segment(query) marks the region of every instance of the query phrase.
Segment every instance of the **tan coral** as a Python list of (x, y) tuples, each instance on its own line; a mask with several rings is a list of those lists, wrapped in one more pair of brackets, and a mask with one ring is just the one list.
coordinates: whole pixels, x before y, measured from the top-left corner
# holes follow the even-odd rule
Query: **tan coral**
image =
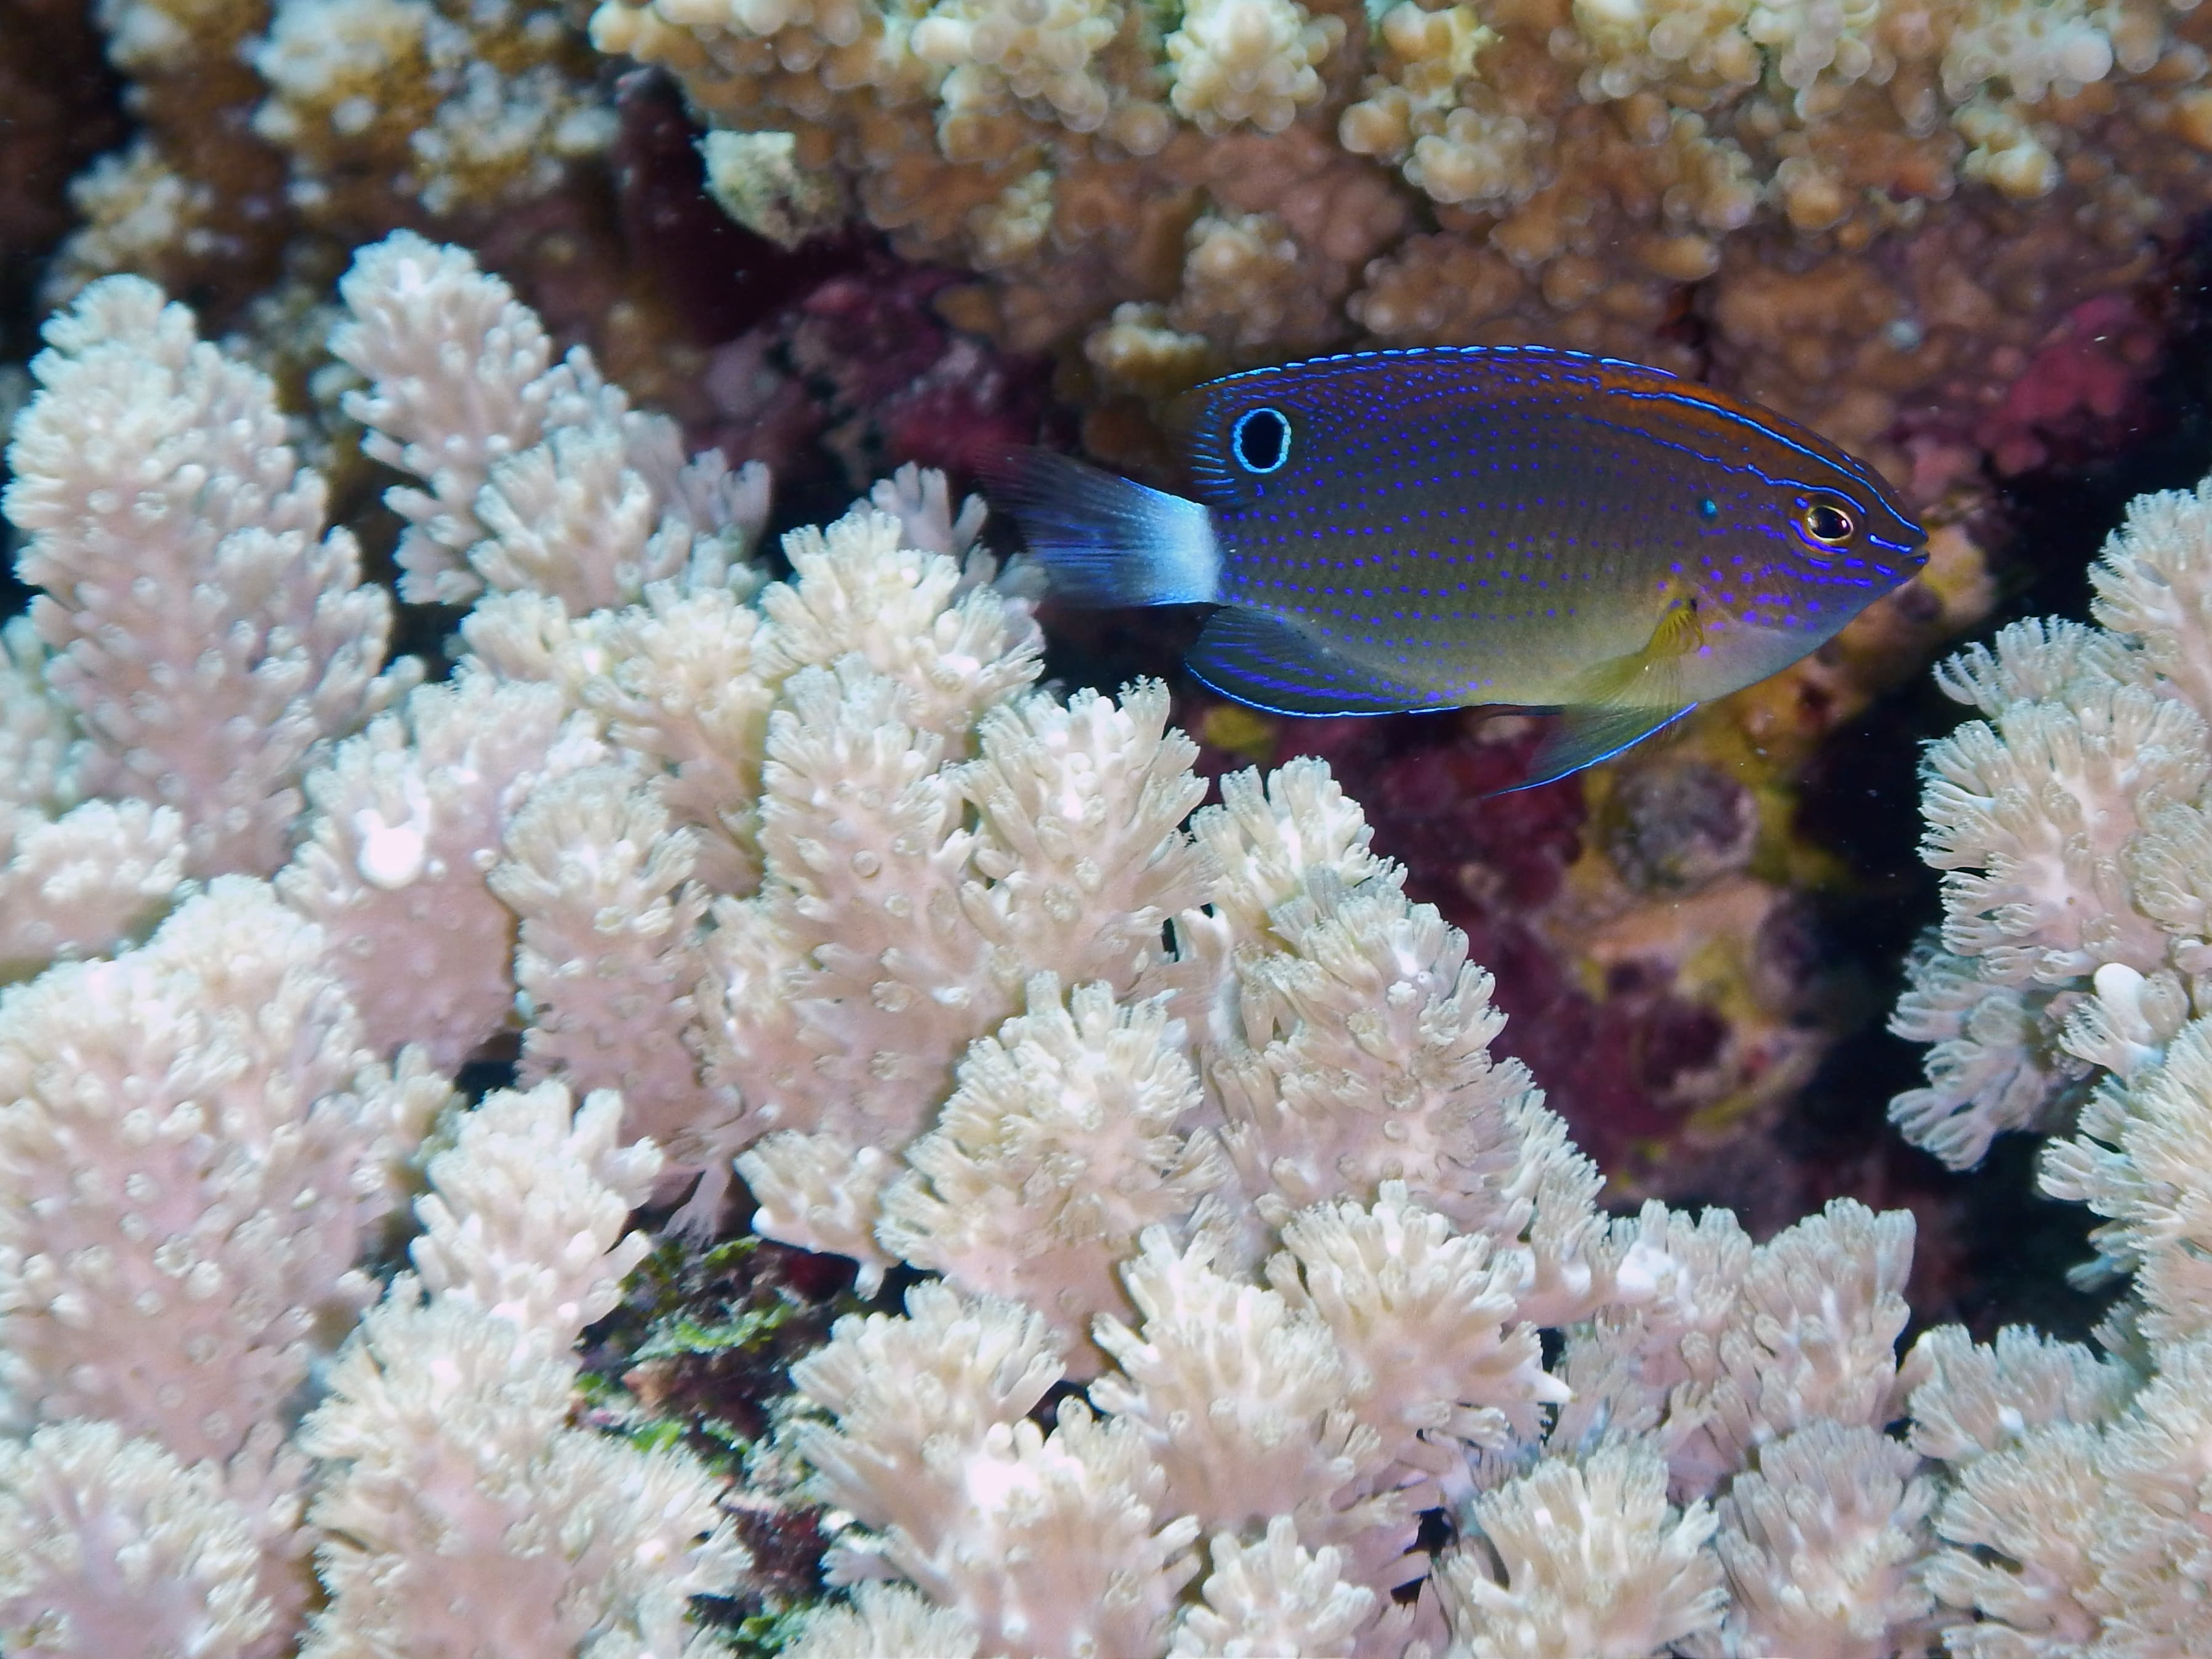
[[(781, 21), (769, 40), (711, 0), (601, 0), (596, 38), (676, 70), (702, 114), (736, 129), (791, 131), (808, 166), (836, 168), (858, 189), (860, 210), (909, 254), (984, 273), (957, 302), (957, 319), (1025, 351), (1084, 343), (1109, 392), (1156, 400), (1206, 371), (1361, 342), (1540, 340), (1698, 370), (1799, 417), (1935, 494), (1956, 471), (1917, 467), (1898, 430), (1909, 416), (1929, 445), (2032, 464), (2039, 412), (2008, 404), (2013, 387), (2034, 381), (2075, 308), (2140, 284), (2166, 235), (2212, 194), (2212, 89), (2204, 85), (2212, 23), (2143, 0), (2100, 9), (2075, 1), (1511, 0), (1484, 7), (1407, 0), (1375, 13), (1284, 0), (1204, 0), (1157, 28), (1139, 12), (1066, 2), (994, 36), (981, 0), (922, 15), (910, 4), (847, 0), (859, 24)], [(1285, 238), (1241, 262), (1263, 302), (1229, 329), (1183, 246), (1195, 224), (1259, 216), (1280, 222)], [(1708, 329), (1710, 359), (1684, 348), (1686, 313)]]
[(1234, 351), (1283, 341), (1316, 345), (1330, 338), (1334, 320), (1327, 295), (1314, 291), (1304, 266), (1297, 241), (1280, 219), (1271, 214), (1249, 214), (1229, 217), (1210, 215), (1192, 226), (1181, 290), (1166, 316), (1176, 328), (1216, 339)]
[(1211, 134), (1246, 121), (1267, 132), (1279, 131), (1322, 94), (1316, 67), (1344, 38), (1345, 24), (1334, 16), (1312, 17), (1296, 0), (1194, 0), (1184, 9), (1182, 25), (1165, 42), (1173, 80), (1172, 101), (1176, 111)]
[(266, 40), (252, 60), (272, 93), (255, 117), (256, 131), (292, 156), (293, 200), (312, 214), (373, 223), (395, 217), (379, 202), (418, 200), (434, 214), (493, 207), (517, 198), (544, 194), (560, 182), (568, 164), (600, 151), (613, 137), (613, 114), (601, 104), (588, 76), (583, 44), (552, 15), (524, 0), (461, 7), (414, 0), (277, 0)]

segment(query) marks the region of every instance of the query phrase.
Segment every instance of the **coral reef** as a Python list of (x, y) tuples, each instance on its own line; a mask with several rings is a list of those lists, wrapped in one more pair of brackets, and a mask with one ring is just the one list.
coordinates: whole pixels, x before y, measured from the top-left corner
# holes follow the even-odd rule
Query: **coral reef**
[[(2212, 1073), (2197, 976), (2212, 491), (2144, 501), (2099, 574), (2102, 627), (2024, 625), (1945, 674), (1989, 715), (1930, 756), (1936, 853), (1955, 865), (1945, 955), (1924, 959), (1917, 1007), (1954, 991), (1974, 1051), (1907, 1117), (1955, 1156), (2068, 1101), (1988, 1079), (2073, 1072), (2080, 1121), (2045, 1153), (2045, 1189), (2104, 1215), (2094, 1272), (2136, 1283), (2090, 1347), (1938, 1328), (1901, 1353), (1914, 1223), (1843, 1198), (1788, 1225), (1600, 1202), (1601, 1175), (1537, 1085), (1620, 1089), (1609, 1156), (1780, 1098), (1821, 1041), (1790, 900), (1788, 768), (1973, 597), (1980, 567), (1955, 531), (1922, 594), (1598, 786), (1467, 802), (1516, 775), (1533, 733), (1449, 722), (1380, 742), (1198, 704), (1181, 732), (1164, 686), (1044, 690), (1033, 595), (981, 546), (982, 509), (912, 468), (763, 559), (769, 479), (645, 409), (464, 253), (403, 232), (361, 251), (341, 285), (330, 378), (368, 459), (394, 472), (394, 599), (364, 566), (270, 380), (136, 277), (93, 282), (49, 327), (3, 502), (35, 599), (0, 663), (6, 989), (0, 1009), (0, 1641), (56, 1652), (706, 1654), (731, 1642), (793, 1652), (1859, 1656), (2124, 1650), (2140, 1624), (2197, 1643), (2191, 1464), (2204, 1304), (2196, 1236)], [(1299, 133), (1357, 20), (1229, 3), (1183, 18), (1156, 109), (1223, 144)], [(1071, 59), (979, 8), (915, 26), (970, 117), (1143, 128), (1118, 33)], [(830, 277), (791, 310), (881, 428), (976, 424), (921, 307)], [(390, 653), (397, 612), (457, 619), (446, 678)], [(1229, 260), (1277, 245), (1245, 214), (1208, 231)], [(754, 1240), (717, 1244), (739, 1173)]]
[[(1754, 1503), (1761, 1442), (1818, 1449), (1893, 1418), (1909, 1223), (1846, 1204), (1761, 1247), (1720, 1217), (1603, 1217), (1597, 1177), (1516, 1062), (1492, 1058), (1490, 984), (1317, 761), (1231, 778), (1212, 809), (1158, 686), (1062, 699), (1035, 691), (1036, 628), (935, 477), (904, 473), (838, 523), (787, 538), (783, 582), (752, 565), (766, 479), (683, 447), (462, 255), (402, 234), (356, 261), (334, 337), (369, 450), (421, 480), (393, 492), (404, 590), (469, 606), (450, 681), (382, 664), (387, 607), (366, 597), (254, 370), (191, 339), (189, 319), (135, 278), (96, 283), (52, 329), (8, 496), (53, 654), (21, 643), (9, 702), (29, 812), (100, 787), (167, 826), (166, 885), (88, 857), (76, 910), (117, 918), (95, 937), (52, 936), (0, 1005), (9, 1226), (0, 1247), (0, 1342), (14, 1425), (3, 1496), (5, 1628), (64, 1650), (287, 1646), (319, 1577), (305, 1651), (459, 1651), (489, 1628), (509, 1651), (671, 1651), (691, 1596), (747, 1592), (727, 1509), (784, 1510), (816, 1491), (850, 1516), (828, 1559), (897, 1571), (994, 1644), (1193, 1645), (1295, 1617), (1301, 1643), (1602, 1625), (1624, 1651), (1686, 1639), (1784, 1601), (1754, 1529), (1708, 1504)], [(569, 1422), (581, 1337), (647, 1249), (628, 1213), (692, 1190), (672, 1229), (708, 1225), (738, 1149), (764, 1234), (941, 1273), (792, 1370), (810, 1402), (757, 1442), (750, 1495), (602, 1392), (604, 1432)], [(160, 632), (181, 592), (238, 654), (199, 674), (115, 648)], [(1886, 1558), (1909, 1558), (1918, 1519), (1882, 1455), (1832, 1477), (1862, 1493)], [(383, 1285), (361, 1265), (416, 1167), (427, 1180), (407, 1272)], [(520, 1083), (464, 1108), (447, 1078), (501, 1028), (519, 1031)], [(91, 1589), (155, 1534), (181, 1589), (119, 1603)], [(1530, 1517), (1570, 1512), (1622, 1579), (1580, 1572)], [(167, 692), (160, 739), (116, 724), (151, 682)], [(1089, 1381), (1048, 1434), (1026, 1415), (1061, 1376)], [(1461, 1515), (1462, 1545), (1413, 1551), (1420, 1510)], [(648, 1342), (638, 1350), (640, 1398), (684, 1397)], [(1687, 1322), (1753, 1344), (1675, 1359)], [(299, 712), (259, 723), (234, 709), (279, 687)], [(905, 1593), (849, 1616), (929, 1619)], [(293, 1434), (287, 1407), (314, 1368), (316, 1402)], [(128, 464), (134, 495), (94, 482)]]
[[(672, 69), (702, 115), (744, 142), (726, 146), (738, 199), (844, 201), (907, 255), (975, 273), (948, 312), (1021, 350), (1079, 344), (1101, 393), (1158, 398), (1216, 369), (1346, 344), (1545, 340), (1711, 372), (1935, 493), (1984, 456), (2026, 466), (2081, 412), (2110, 413), (2144, 372), (2160, 247), (2209, 198), (2203, 25), (2184, 8), (2046, 9), (1996, 0), (1946, 8), (1414, 3), (1358, 8), (1327, 0), (1225, 0), (1168, 11), (1119, 3), (759, 3), (757, 0), (602, 0), (591, 25), (599, 46)], [(1102, 410), (1092, 443), (1117, 448), (1117, 428)]]

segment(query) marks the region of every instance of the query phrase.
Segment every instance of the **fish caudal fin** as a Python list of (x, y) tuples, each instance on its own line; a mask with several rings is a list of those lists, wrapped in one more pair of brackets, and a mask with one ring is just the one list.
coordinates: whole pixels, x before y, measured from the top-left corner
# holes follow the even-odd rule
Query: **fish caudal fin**
[(1457, 705), (1449, 699), (1389, 680), (1315, 640), (1291, 623), (1266, 612), (1231, 606), (1212, 616), (1185, 660), (1194, 676), (1218, 692), (1270, 712), (1304, 716), (1377, 715)]
[(1221, 561), (1208, 513), (1200, 504), (1114, 475), (1048, 450), (1026, 448), (1007, 451), (986, 460), (980, 467), (989, 500), (1012, 515), (1028, 546), (1049, 573), (1051, 596), (1083, 607), (1128, 607), (1211, 601), (1219, 594)]
[(1562, 711), (1533, 759), (1529, 775), (1522, 782), (1494, 794), (1510, 793), (1555, 781), (1589, 765), (1611, 758), (1686, 717), (1698, 705), (1692, 704), (1671, 710), (1642, 707), (1571, 706)]

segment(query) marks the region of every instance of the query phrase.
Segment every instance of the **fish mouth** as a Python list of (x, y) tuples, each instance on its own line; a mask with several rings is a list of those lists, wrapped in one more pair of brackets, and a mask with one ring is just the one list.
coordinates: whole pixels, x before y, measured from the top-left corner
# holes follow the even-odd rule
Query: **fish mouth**
[(1924, 535), (1913, 541), (1899, 541), (1869, 534), (1868, 540), (1874, 547), (1892, 557), (1894, 564), (1906, 575), (1925, 567), (1928, 558), (1927, 540)]

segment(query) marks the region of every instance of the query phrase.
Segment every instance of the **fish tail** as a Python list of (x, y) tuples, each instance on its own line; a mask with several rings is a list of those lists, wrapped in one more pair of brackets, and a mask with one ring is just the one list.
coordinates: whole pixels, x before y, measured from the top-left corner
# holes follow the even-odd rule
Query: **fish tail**
[(1213, 601), (1220, 592), (1221, 558), (1206, 509), (1199, 503), (1106, 473), (1051, 451), (1031, 448), (1009, 450), (984, 460), (979, 467), (991, 503), (1012, 513), (1030, 552), (1047, 567), (1054, 597), (1085, 607), (1130, 607)]

